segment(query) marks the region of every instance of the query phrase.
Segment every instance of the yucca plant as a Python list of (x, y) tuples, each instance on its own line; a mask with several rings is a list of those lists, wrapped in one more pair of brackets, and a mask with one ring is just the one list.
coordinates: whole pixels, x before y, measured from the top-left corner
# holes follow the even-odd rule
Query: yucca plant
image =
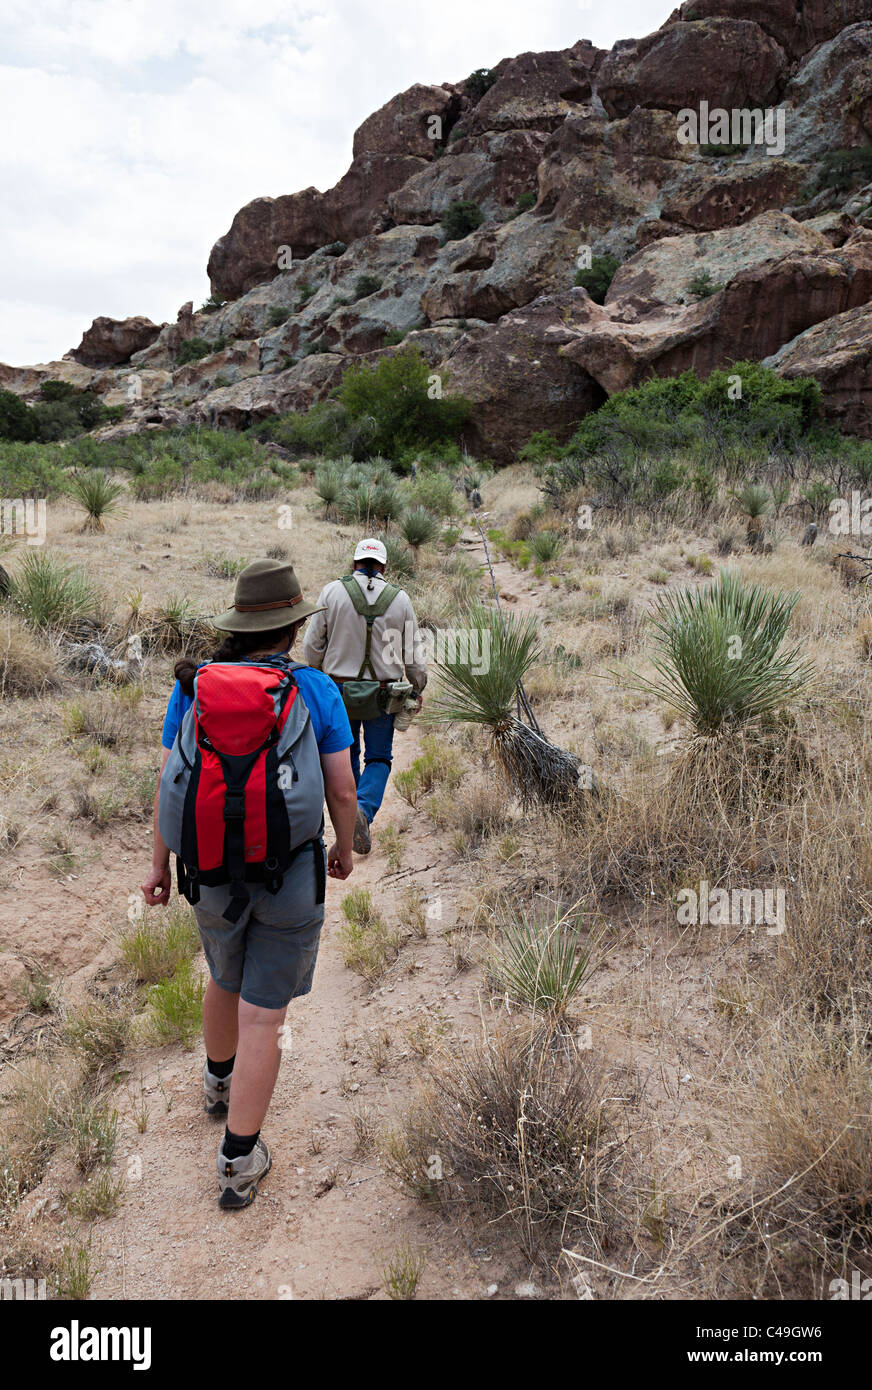
[(406, 511), (401, 520), (400, 528), (405, 539), (416, 552), (421, 546), (434, 540), (438, 534), (439, 524), (435, 516), (423, 505), (418, 505)]
[(396, 520), (402, 512), (402, 502), (396, 487), (387, 482), (380, 482), (375, 486), (372, 496), (372, 514), (378, 521), (385, 523)]
[(75, 634), (85, 630), (93, 631), (100, 619), (103, 603), (101, 594), (84, 571), (43, 551), (28, 551), (16, 570), (8, 576), (7, 596), (19, 610), (26, 622), (34, 628)]
[(396, 537), (382, 533), (380, 538), (386, 549), (387, 557), (387, 572), (390, 577), (397, 582), (413, 578), (415, 571), (415, 563), (414, 556), (405, 543)]
[(338, 468), (329, 465), (315, 470), (314, 483), (316, 492), (325, 504), (325, 516), (329, 514), (330, 510), (338, 501), (343, 485), (343, 476)]
[(549, 529), (537, 532), (529, 539), (529, 544), (535, 558), (542, 563), (546, 563), (555, 559), (560, 553), (563, 547), (563, 542), (558, 532)]
[(524, 724), (514, 713), (521, 681), (540, 655), (538, 624), (533, 616), (502, 615), (498, 609), (474, 603), (459, 621), (459, 630), (467, 632), (467, 651), (457, 642), (455, 659), (436, 663), (441, 677), (442, 691), (430, 712), (436, 720), (484, 725), (490, 730), (492, 751), (511, 788), (525, 808), (535, 803), (555, 807), (573, 799), (581, 785), (581, 768), (578, 758), (550, 743), (542, 734)]
[(771, 501), (767, 488), (755, 483), (749, 483), (734, 492), (733, 496), (746, 520), (747, 544), (754, 549), (758, 549), (762, 546), (764, 537), (764, 517), (770, 507)]
[(368, 525), (370, 518), (374, 516), (375, 495), (376, 489), (372, 483), (361, 481), (353, 484), (343, 486), (336, 504), (336, 509), (343, 520), (349, 522), (355, 521)]
[(774, 713), (799, 697), (813, 680), (813, 667), (802, 658), (800, 645), (783, 646), (798, 595), (770, 591), (757, 584), (745, 584), (733, 571), (722, 571), (714, 585), (666, 592), (659, 597), (652, 619), (656, 634), (657, 654), (651, 659), (660, 679), (653, 682), (639, 680), (638, 685), (659, 697), (689, 720), (698, 735), (718, 735), (730, 726), (740, 726)]
[(593, 971), (596, 941), (581, 948), (582, 917), (571, 920), (574, 907), (553, 922), (534, 921), (522, 914), (505, 926), (502, 939), (489, 958), (488, 971), (496, 989), (536, 1011), (545, 1011), (556, 1019), (562, 1016)]
[(82, 530), (87, 531), (104, 531), (104, 517), (121, 514), (120, 499), (124, 496), (125, 488), (120, 483), (114, 482), (103, 470), (95, 469), (75, 475), (68, 484), (69, 495), (85, 510), (86, 515)]

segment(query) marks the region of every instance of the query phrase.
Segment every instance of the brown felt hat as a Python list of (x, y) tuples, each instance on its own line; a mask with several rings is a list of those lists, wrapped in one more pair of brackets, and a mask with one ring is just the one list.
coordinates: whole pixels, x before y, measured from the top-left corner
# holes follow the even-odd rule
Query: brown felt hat
[(235, 588), (234, 605), (230, 610), (213, 619), (213, 625), (219, 630), (233, 632), (265, 632), (280, 629), (305, 619), (322, 609), (304, 599), (299, 581), (290, 563), (273, 559), (260, 559), (251, 563), (239, 574)]

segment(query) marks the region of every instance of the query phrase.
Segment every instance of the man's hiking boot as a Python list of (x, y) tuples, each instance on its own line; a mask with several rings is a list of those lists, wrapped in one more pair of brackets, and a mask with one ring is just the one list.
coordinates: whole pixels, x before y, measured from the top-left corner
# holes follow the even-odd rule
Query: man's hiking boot
[(208, 1066), (204, 1062), (203, 1073), (203, 1079), (205, 1095), (204, 1108), (208, 1116), (221, 1117), (227, 1115), (232, 1072), (226, 1078), (218, 1078), (208, 1070)]
[(217, 1169), (220, 1189), (219, 1206), (224, 1209), (241, 1209), (251, 1204), (257, 1195), (258, 1184), (271, 1169), (271, 1155), (264, 1141), (258, 1138), (251, 1153), (243, 1157), (230, 1160), (225, 1157), (223, 1151), (223, 1141), (217, 1157)]
[(371, 849), (371, 843), (370, 824), (362, 808), (358, 805), (356, 822), (353, 837), (353, 848), (356, 853), (363, 855), (369, 854)]

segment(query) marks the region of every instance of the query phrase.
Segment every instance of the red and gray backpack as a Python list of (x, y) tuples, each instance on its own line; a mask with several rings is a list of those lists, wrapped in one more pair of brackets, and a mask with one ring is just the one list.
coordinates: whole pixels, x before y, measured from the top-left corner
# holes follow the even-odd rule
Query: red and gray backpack
[(200, 886), (230, 885), (231, 900), (223, 916), (231, 923), (238, 921), (250, 898), (248, 883), (262, 883), (270, 893), (278, 893), (285, 873), (299, 852), (313, 844), (319, 903), (324, 901), (325, 870), (320, 841), (323, 830), (324, 785), (316, 739), (309, 714), (293, 674), (302, 664), (270, 659), (258, 662), (210, 663), (199, 669), (194, 680), (194, 702), (185, 715), (161, 777), (158, 816), (160, 835), (177, 860), (179, 892), (195, 905), (200, 899)]

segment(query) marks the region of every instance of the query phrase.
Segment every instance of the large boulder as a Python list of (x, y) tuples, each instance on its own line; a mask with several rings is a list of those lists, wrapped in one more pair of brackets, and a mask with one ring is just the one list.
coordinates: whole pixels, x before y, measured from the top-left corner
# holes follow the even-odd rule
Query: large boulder
[[(353, 144), (354, 159), (372, 153), (384, 155), (413, 155), (428, 159), (434, 158), (436, 144), (442, 143), (434, 133), (441, 126), (443, 132), (460, 114), (464, 101), (456, 88), (416, 84), (392, 99), (365, 120), (355, 133)], [(432, 120), (433, 116), (439, 119), (438, 127)]]
[(696, 165), (685, 171), (675, 185), (664, 191), (661, 207), (661, 217), (674, 225), (705, 231), (743, 224), (769, 210), (782, 208), (795, 197), (807, 178), (807, 170), (800, 164), (776, 158), (737, 162), (726, 157), (713, 159), (701, 157)]
[(787, 69), (787, 58), (781, 46), (756, 23), (748, 20), (714, 19), (701, 22), (672, 24), (642, 39), (618, 42), (603, 62), (597, 75), (597, 91), (609, 116), (616, 119), (628, 115), (636, 105), (678, 112), (686, 108), (697, 108), (702, 100), (707, 100), (711, 108), (735, 108), (767, 106), (778, 100)]
[(304, 411), (316, 402), (324, 398), (339, 381), (350, 360), (338, 354), (309, 355), (286, 371), (270, 375), (260, 375), (240, 380), (230, 386), (211, 391), (192, 406), (186, 415), (187, 421), (207, 424), (213, 427), (242, 428), (268, 416), (293, 411)]
[(588, 41), (580, 41), (572, 49), (538, 53), (530, 52), (522, 54), (502, 66), (497, 79), (467, 117), (463, 117), (460, 128), (464, 135), (475, 135), (495, 131), (527, 129), (550, 132), (581, 105), (591, 102), (593, 81), (606, 52), (596, 48)]
[(575, 257), (579, 240), (579, 231), (525, 214), (501, 227), (485, 229), (445, 248), (440, 259), (440, 273), (421, 298), (421, 307), (431, 321), (449, 318), (474, 318), (493, 321), (512, 310), (546, 294), (564, 289), (571, 285), (575, 272)]
[(602, 307), (589, 305), (586, 323), (578, 322), (576, 333), (562, 350), (611, 394), (639, 384), (652, 374), (671, 377), (691, 368), (702, 377), (737, 360), (765, 358), (809, 327), (872, 300), (872, 234), (860, 230), (842, 246), (810, 253), (799, 248), (739, 271), (720, 292), (692, 306), (663, 305), (654, 313), (640, 318), (620, 317), (621, 299)]
[(648, 308), (656, 309), (663, 305), (685, 305), (693, 302), (690, 283), (696, 272), (707, 272), (714, 284), (726, 284), (744, 269), (791, 252), (813, 253), (828, 250), (830, 243), (826, 237), (808, 224), (799, 223), (783, 212), (767, 212), (740, 227), (730, 227), (706, 234), (690, 234), (658, 240), (639, 252), (617, 270), (606, 297), (606, 305), (617, 307), (621, 302), (632, 307), (634, 317)]
[(802, 55), (818, 44), (831, 38), (846, 26), (872, 18), (872, 0), (687, 0), (669, 22), (679, 17), (685, 21), (718, 18), (753, 20), (770, 35), (793, 57)]
[(872, 139), (872, 23), (862, 23), (845, 29), (813, 51), (800, 66), (785, 90), (785, 120), (786, 154), (791, 159), (814, 160), (832, 150), (869, 144)]
[(443, 156), (429, 164), (388, 197), (388, 208), (396, 223), (437, 223), (450, 203), (457, 200), (468, 200), (479, 204), (486, 220), (493, 220), (515, 204), (522, 194), (537, 191), (537, 171), (548, 137), (542, 132), (531, 130), (512, 130), (504, 132), (458, 140), (450, 145)]
[(464, 333), (443, 363), (449, 394), (463, 394), (472, 401), (472, 412), (465, 436), (472, 452), (501, 463), (511, 462), (532, 434), (546, 427), (561, 441), (568, 439), (580, 419), (603, 402), (606, 394), (589, 375), (561, 354), (560, 348), (572, 338), (576, 316), (584, 318), (589, 299), (584, 289), (573, 289), (540, 298), (489, 326)]
[(58, 361), (21, 367), (16, 367), (0, 363), (0, 388), (8, 390), (27, 399), (38, 397), (40, 385), (51, 380), (60, 380), (80, 390), (92, 387), (95, 375), (95, 371), (67, 357)]
[(129, 361), (133, 353), (144, 349), (154, 342), (162, 328), (141, 315), (120, 320), (102, 316), (94, 319), (90, 328), (86, 330), (78, 347), (70, 353), (73, 358), (84, 365), (95, 367), (119, 365)]
[(280, 270), (279, 261), (289, 259), (287, 247), (293, 260), (310, 256), (315, 250), (337, 241), (347, 243), (387, 227), (386, 201), (390, 194), (426, 165), (420, 156), (383, 154), (367, 152), (357, 157), (339, 183), (325, 194), (312, 187), (298, 194), (253, 200), (235, 215), (229, 232), (213, 246), (207, 268), (214, 295), (221, 299), (236, 298), (256, 285), (274, 277)]
[(822, 385), (826, 414), (846, 432), (872, 437), (872, 306), (864, 305), (832, 318), (806, 330), (763, 362), (786, 378), (813, 377)]

